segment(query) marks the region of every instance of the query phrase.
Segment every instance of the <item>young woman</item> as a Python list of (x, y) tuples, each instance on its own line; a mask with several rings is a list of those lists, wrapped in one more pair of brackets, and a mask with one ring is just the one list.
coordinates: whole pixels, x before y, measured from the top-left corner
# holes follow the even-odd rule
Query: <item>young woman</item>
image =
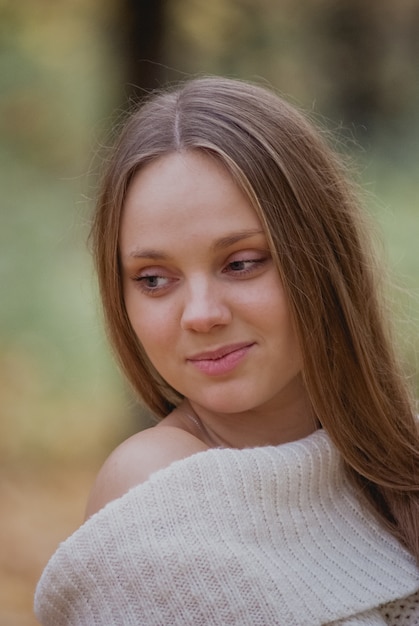
[(355, 196), (335, 155), (305, 117), (274, 94), (258, 86), (220, 78), (203, 78), (155, 95), (128, 119), (114, 148), (102, 186), (92, 233), (105, 314), (110, 337), (125, 373), (140, 397), (162, 421), (121, 444), (105, 463), (92, 490), (85, 524), (60, 547), (44, 571), (36, 593), (36, 614), (43, 625), (71, 624), (218, 625), (419, 624), (419, 435), (412, 400), (396, 361), (377, 292), (374, 264)]

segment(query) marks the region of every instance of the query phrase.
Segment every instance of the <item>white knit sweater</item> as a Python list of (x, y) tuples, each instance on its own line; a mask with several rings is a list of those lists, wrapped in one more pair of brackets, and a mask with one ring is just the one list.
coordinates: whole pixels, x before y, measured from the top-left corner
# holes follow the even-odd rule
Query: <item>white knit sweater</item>
[(196, 454), (154, 474), (147, 482), (134, 488), (96, 514), (59, 547), (44, 571), (36, 592), (35, 607), (37, 617), (44, 626), (142, 625), (147, 626), (314, 626), (323, 624), (412, 626), (419, 623), (419, 572), (412, 557), (361, 507), (342, 470), (341, 458), (324, 431), (318, 431), (306, 439), (276, 447), (262, 447), (242, 450), (230, 449), (213, 449)]

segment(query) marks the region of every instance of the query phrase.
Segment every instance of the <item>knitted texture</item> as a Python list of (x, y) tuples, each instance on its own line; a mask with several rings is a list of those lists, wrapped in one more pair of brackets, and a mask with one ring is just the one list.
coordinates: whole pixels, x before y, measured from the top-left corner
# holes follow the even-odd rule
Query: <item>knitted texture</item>
[[(45, 626), (143, 625), (148, 626), (306, 626), (332, 623), (350, 625), (416, 625), (419, 614), (416, 593), (419, 589), (419, 571), (412, 556), (362, 507), (343, 471), (341, 458), (325, 431), (317, 431), (305, 439), (276, 447), (263, 447), (244, 449), (211, 449), (172, 464), (97, 513), (59, 547), (44, 571), (36, 592), (35, 609), (39, 621)], [(400, 609), (400, 601), (410, 597), (407, 611), (401, 617), (411, 621), (395, 621), (393, 608)]]

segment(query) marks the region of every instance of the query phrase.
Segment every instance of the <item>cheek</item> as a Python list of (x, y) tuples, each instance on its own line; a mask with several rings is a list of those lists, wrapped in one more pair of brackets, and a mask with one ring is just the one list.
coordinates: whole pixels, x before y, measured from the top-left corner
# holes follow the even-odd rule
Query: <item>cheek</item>
[(243, 310), (253, 311), (254, 316), (259, 320), (261, 325), (265, 325), (273, 331), (291, 327), (291, 316), (289, 310), (287, 299), (281, 284), (276, 276), (271, 276), (270, 279), (259, 285), (256, 291), (249, 293), (248, 301), (243, 306)]
[(260, 296), (255, 313), (260, 321), (260, 323), (271, 337), (278, 347), (287, 351), (292, 357), (301, 362), (301, 352), (294, 322), (291, 314), (286, 296), (281, 285), (276, 281), (267, 286)]
[(151, 360), (162, 352), (167, 354), (167, 351), (173, 343), (175, 334), (174, 325), (174, 316), (162, 306), (156, 307), (154, 301), (150, 302), (150, 306), (144, 304), (140, 307), (134, 298), (127, 297), (126, 300), (126, 307), (128, 316), (132, 327), (146, 354)]

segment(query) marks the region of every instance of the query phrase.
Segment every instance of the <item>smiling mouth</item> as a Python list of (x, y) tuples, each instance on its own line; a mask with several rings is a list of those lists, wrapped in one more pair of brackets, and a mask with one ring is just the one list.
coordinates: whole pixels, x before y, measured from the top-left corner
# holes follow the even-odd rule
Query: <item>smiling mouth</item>
[(225, 346), (217, 350), (204, 352), (195, 355), (187, 360), (195, 367), (202, 372), (208, 375), (215, 376), (226, 374), (233, 370), (244, 359), (255, 344), (253, 343), (241, 343), (236, 345)]
[(221, 348), (211, 351), (205, 351), (195, 355), (188, 358), (188, 360), (192, 361), (211, 360), (219, 360), (232, 353), (243, 348), (250, 347), (253, 343), (244, 342), (239, 343), (221, 347)]

